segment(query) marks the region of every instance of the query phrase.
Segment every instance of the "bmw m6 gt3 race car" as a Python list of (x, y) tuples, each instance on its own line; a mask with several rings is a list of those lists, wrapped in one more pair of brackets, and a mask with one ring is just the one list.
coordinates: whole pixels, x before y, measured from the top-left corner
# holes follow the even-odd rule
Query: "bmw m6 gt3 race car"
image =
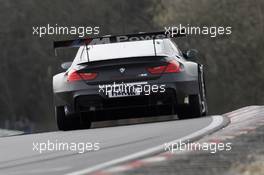
[(173, 40), (171, 35), (163, 32), (155, 32), (151, 33), (144, 33), (124, 35), (110, 36), (82, 39), (62, 41), (55, 41), (54, 46), (55, 50), (62, 47), (79, 47), (78, 51), (72, 63), (63, 63), (64, 72), (58, 74), (53, 77), (53, 86), (55, 110), (57, 125), (60, 130), (67, 130), (89, 128), (92, 121), (112, 120), (119, 117), (112, 117), (113, 111), (120, 114), (120, 119), (127, 109), (133, 109), (144, 108), (150, 111), (163, 107), (167, 107), (167, 111), (172, 114), (177, 114), (179, 119), (184, 119), (204, 116), (207, 112), (206, 95), (203, 66), (194, 60), (196, 54), (195, 50), (190, 50), (185, 53), (181, 52)]

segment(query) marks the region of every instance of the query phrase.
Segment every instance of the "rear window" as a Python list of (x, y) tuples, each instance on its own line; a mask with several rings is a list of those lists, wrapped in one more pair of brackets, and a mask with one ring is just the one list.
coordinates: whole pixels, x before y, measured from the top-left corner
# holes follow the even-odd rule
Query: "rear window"
[[(155, 40), (155, 48), (154, 47), (153, 40), (136, 41), (128, 42), (116, 43), (97, 45), (92, 45), (87, 47), (87, 48), (84, 46), (80, 47), (74, 61), (75, 65), (76, 64), (84, 62), (88, 62), (114, 59), (127, 58), (133, 57), (150, 56), (154, 56), (155, 54), (155, 50), (156, 48), (156, 55), (159, 56), (165, 56), (169, 54), (170, 53), (168, 49), (164, 45), (164, 40), (158, 39), (159, 40)], [(87, 51), (88, 48), (88, 53)]]

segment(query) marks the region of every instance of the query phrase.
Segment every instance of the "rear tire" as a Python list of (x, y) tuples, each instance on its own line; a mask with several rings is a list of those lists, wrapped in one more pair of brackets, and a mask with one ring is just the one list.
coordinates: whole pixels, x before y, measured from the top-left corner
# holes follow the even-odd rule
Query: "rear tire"
[(179, 109), (178, 114), (179, 119), (184, 119), (197, 118), (202, 116), (203, 115), (202, 111), (202, 107), (200, 95), (190, 95), (189, 98), (189, 105), (181, 108)]
[(182, 108), (178, 111), (178, 117), (181, 119), (196, 118), (204, 116), (206, 116), (208, 112), (207, 102), (206, 97), (206, 90), (204, 77), (203, 68), (201, 67), (199, 67), (198, 77), (199, 87), (199, 94), (193, 95), (189, 95), (189, 105)]
[(59, 130), (69, 130), (69, 121), (68, 123), (67, 119), (65, 115), (64, 108), (63, 106), (59, 107), (55, 107), (55, 115), (57, 123), (57, 126)]
[(81, 117), (76, 114), (69, 116), (67, 116), (65, 115), (64, 106), (59, 106), (61, 107), (55, 107), (55, 113), (57, 124), (58, 129), (61, 130), (66, 131), (70, 130), (85, 129), (89, 129), (91, 126), (91, 121), (87, 121), (83, 122), (81, 121)]

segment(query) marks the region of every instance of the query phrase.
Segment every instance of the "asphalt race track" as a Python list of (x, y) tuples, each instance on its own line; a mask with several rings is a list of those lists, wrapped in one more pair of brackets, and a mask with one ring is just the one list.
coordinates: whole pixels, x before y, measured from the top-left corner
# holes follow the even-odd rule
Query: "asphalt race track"
[[(178, 120), (162, 122), (112, 127), (73, 131), (61, 132), (62, 131), (54, 132), (16, 136), (0, 138), (0, 174), (10, 175), (53, 174), (51, 175), (62, 174), (86, 174), (121, 163), (156, 154), (164, 151), (164, 143), (173, 142), (180, 140), (192, 140), (200, 138), (208, 134), (216, 131), (230, 123), (226, 116), (210, 116), (204, 118), (185, 120)], [(96, 142), (100, 144), (100, 149), (96, 151), (88, 151), (81, 154), (73, 151), (47, 151), (40, 153), (37, 150), (33, 151), (33, 143), (47, 143), (48, 139), (51, 142), (75, 143)]]

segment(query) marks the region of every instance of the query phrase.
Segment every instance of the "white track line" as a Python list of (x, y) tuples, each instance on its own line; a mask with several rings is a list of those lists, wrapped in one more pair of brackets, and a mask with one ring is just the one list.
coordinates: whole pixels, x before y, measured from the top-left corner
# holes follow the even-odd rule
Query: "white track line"
[[(160, 145), (155, 147), (154, 147), (126, 156), (119, 158), (103, 163), (77, 171), (66, 174), (67, 175), (80, 175), (85, 174), (92, 173), (96, 171), (104, 169), (118, 164), (130, 161), (144, 157), (150, 155), (164, 151), (164, 145)], [(196, 132), (186, 136), (170, 142), (167, 143), (170, 145), (182, 141), (182, 142), (190, 140), (208, 133), (209, 132), (219, 127), (223, 124), (224, 120), (224, 117), (222, 116), (212, 116), (212, 122), (206, 127), (197, 131)]]

